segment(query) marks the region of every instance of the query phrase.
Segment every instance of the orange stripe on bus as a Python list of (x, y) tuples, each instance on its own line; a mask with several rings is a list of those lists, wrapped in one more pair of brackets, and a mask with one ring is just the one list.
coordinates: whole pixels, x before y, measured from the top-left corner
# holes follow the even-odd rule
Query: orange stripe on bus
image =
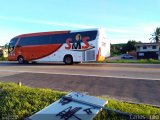
[[(24, 59), (28, 61), (33, 60), (39, 59), (50, 55), (51, 54), (57, 51), (62, 45), (63, 44), (52, 44), (48, 45), (43, 45), (29, 46), (25, 46), (21, 48), (18, 48), (21, 49), (22, 52), (22, 56), (24, 56)], [(18, 49), (16, 50), (18, 51)]]

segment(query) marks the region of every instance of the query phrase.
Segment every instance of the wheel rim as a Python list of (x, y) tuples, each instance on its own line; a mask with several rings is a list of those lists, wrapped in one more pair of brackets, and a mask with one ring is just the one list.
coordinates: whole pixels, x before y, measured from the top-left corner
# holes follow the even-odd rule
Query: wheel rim
[(69, 64), (72, 62), (71, 57), (66, 57), (66, 63)]
[(19, 63), (24, 63), (24, 60), (21, 56), (18, 60)]

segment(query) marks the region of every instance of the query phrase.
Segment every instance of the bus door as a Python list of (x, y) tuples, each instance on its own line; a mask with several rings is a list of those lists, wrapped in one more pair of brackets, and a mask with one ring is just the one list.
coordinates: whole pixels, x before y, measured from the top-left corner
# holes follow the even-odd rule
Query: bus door
[(85, 61), (85, 57), (86, 59), (85, 55), (85, 51), (83, 51), (82, 54), (82, 61)]

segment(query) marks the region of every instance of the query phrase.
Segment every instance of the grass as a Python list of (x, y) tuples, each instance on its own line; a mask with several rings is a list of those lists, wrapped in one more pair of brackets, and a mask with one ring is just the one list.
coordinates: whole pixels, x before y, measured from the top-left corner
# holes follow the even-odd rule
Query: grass
[(66, 93), (55, 91), (54, 91), (47, 89), (29, 88), (30, 87), (21, 86), (21, 87), (16, 84), (12, 83), (0, 83), (0, 118), (1, 118), (5, 115), (10, 115), (18, 117), (18, 119), (22, 119), (29, 116), (42, 109), (50, 104), (54, 102), (62, 96), (66, 94)]
[(160, 61), (159, 60), (149, 59), (133, 60), (128, 60), (123, 59), (119, 60), (108, 60), (105, 62), (110, 63), (136, 63), (147, 64), (145, 63), (154, 64), (160, 64)]
[(6, 61), (9, 60), (5, 57), (0, 57), (0, 61)]
[[(56, 91), (49, 89), (32, 88), (24, 86), (21, 86), (21, 87), (14, 83), (1, 83), (0, 81), (0, 119), (5, 116), (12, 116), (16, 117), (14, 118), (20, 120), (29, 116), (30, 116), (35, 113), (52, 103), (59, 99), (61, 97), (67, 94), (66, 92), (62, 92)], [(148, 118), (151, 116), (149, 115), (160, 115), (160, 110), (160, 108), (158, 108), (150, 106), (143, 104), (132, 104), (124, 102), (114, 100), (110, 99), (103, 98), (103, 99), (108, 100), (108, 104), (105, 106), (107, 107), (114, 110), (118, 110), (129, 113), (129, 114), (140, 115)], [(120, 119), (121, 115), (120, 117), (118, 114), (103, 110), (93, 119), (95, 120), (116, 119)], [(159, 116), (159, 120), (160, 118), (160, 116)]]
[(123, 102), (112, 100), (108, 101), (111, 102), (106, 106), (108, 107), (115, 110), (120, 110), (124, 112), (131, 113), (133, 115), (138, 115), (143, 116), (147, 118), (150, 118), (152, 114), (153, 117), (154, 115), (159, 115), (160, 118), (160, 108), (158, 108), (151, 106), (143, 104), (132, 104), (127, 102)]

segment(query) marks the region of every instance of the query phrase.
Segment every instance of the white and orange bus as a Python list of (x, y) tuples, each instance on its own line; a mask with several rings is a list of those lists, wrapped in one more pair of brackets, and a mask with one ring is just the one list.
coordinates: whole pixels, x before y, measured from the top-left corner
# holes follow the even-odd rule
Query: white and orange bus
[(17, 36), (10, 40), (10, 42), (8, 46), (8, 53), (9, 51), (8, 60), (11, 61), (18, 61), (19, 63), (38, 62), (63, 62), (66, 64), (70, 64), (82, 62), (97, 61), (103, 61), (106, 57), (110, 56), (110, 43), (106, 40), (105, 36), (105, 32), (101, 29), (94, 29), (90, 30), (72, 31), (62, 31), (44, 32), (25, 34), (24, 34)]

